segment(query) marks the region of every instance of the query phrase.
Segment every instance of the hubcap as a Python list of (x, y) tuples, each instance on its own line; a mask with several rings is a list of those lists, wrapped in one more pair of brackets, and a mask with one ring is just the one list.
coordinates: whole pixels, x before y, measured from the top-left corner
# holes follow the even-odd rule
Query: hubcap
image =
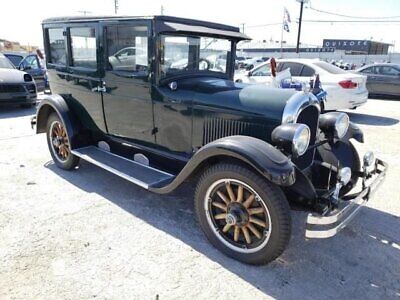
[(213, 183), (208, 189), (204, 200), (208, 224), (213, 228), (214, 233), (220, 241), (230, 248), (240, 252), (246, 252), (244, 253), (255, 252), (265, 246), (269, 239), (271, 228), (271, 224), (269, 212), (265, 204), (254, 190), (247, 184), (238, 180), (232, 179), (222, 179)]
[(49, 138), (52, 146), (52, 150), (57, 160), (61, 162), (63, 162), (67, 160), (70, 154), (70, 146), (67, 134), (65, 128), (61, 122), (57, 121), (56, 121), (51, 124), (50, 130), (50, 134)]

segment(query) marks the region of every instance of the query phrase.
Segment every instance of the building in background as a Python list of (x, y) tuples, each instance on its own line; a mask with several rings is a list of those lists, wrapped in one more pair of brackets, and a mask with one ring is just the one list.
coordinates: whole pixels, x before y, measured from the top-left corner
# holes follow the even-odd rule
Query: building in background
[(389, 52), (389, 47), (393, 46), (393, 44), (386, 43), (373, 41), (369, 40), (356, 40), (334, 39), (325, 39), (324, 38), (322, 48), (334, 48), (340, 50), (344, 50), (346, 54), (354, 54), (354, 55), (358, 54), (379, 55), (387, 55)]
[(3, 52), (9, 51), (26, 52), (34, 52), (34, 51), (39, 48), (36, 46), (26, 45), (22, 45), (18, 42), (11, 41), (4, 39), (0, 39), (0, 51)]

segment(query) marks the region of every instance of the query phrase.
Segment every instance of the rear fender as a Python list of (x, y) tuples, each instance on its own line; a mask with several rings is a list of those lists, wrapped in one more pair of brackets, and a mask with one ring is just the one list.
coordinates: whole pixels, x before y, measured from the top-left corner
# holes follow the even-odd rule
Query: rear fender
[(71, 149), (78, 148), (82, 146), (82, 142), (78, 140), (79, 134), (82, 129), (82, 127), (79, 121), (74, 114), (70, 109), (67, 104), (65, 100), (62, 96), (55, 94), (51, 95), (46, 95), (39, 105), (37, 110), (36, 119), (36, 133), (42, 133), (46, 132), (47, 128), (47, 120), (51, 113), (55, 112), (63, 122), (68, 136), (70, 140), (71, 145)]

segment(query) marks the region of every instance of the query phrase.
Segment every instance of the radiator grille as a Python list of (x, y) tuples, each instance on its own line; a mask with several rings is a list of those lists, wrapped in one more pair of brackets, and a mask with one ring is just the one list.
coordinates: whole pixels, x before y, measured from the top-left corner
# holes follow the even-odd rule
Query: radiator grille
[(0, 93), (12, 93), (25, 92), (23, 85), (13, 84), (0, 84)]
[(264, 125), (251, 122), (218, 118), (206, 118), (203, 128), (203, 145), (211, 142), (217, 139), (228, 136), (237, 135), (243, 135), (250, 136), (266, 140), (268, 127)]

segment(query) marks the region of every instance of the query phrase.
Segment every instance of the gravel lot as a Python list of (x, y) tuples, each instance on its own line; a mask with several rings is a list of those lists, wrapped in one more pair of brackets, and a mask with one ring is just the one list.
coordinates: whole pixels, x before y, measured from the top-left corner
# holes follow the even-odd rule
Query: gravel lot
[(400, 101), (370, 100), (367, 105), (349, 113), (352, 120), (361, 126), (366, 136), (366, 144), (356, 144), (362, 154), (367, 148), (374, 149), (377, 156), (388, 162), (390, 167), (387, 179), (374, 198), (360, 213), (347, 228), (335, 237), (327, 240), (305, 240), (303, 236), (306, 213), (293, 211), (293, 236), (286, 251), (277, 261), (262, 267), (247, 266), (224, 256), (208, 243), (196, 223), (193, 211), (192, 186), (188, 184), (172, 195), (161, 196), (149, 193), (111, 174), (85, 162), (81, 163), (79, 170), (68, 172), (55, 167), (48, 151), (44, 135), (35, 135), (28, 122), (35, 109), (0, 108), (0, 299), (76, 299), (80, 298), (121, 299), (190, 299), (194, 298), (241, 299), (261, 299), (265, 298), (294, 299), (358, 298), (367, 299), (400, 298), (400, 134)]

